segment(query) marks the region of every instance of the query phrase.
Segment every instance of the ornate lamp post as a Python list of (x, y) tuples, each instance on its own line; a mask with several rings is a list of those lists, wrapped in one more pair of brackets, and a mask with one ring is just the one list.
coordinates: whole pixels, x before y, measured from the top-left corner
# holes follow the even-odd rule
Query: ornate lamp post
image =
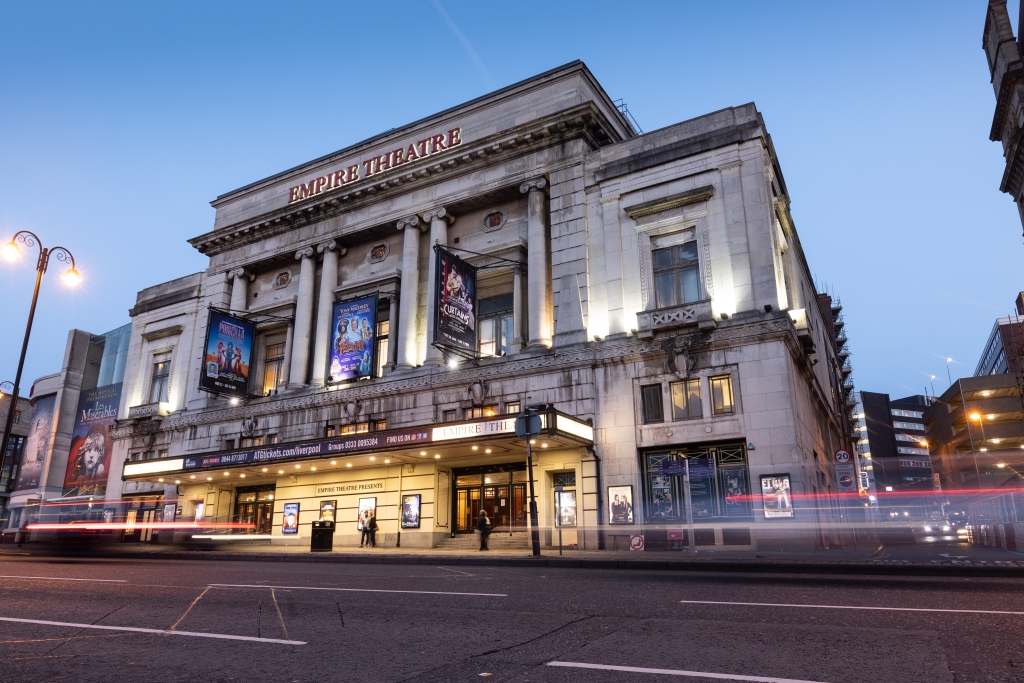
[(76, 268), (73, 255), (66, 248), (58, 246), (51, 249), (44, 248), (36, 235), (29, 231), (20, 231), (14, 235), (10, 242), (4, 245), (2, 251), (4, 258), (13, 262), (22, 256), (22, 247), (29, 248), (38, 247), (39, 255), (36, 268), (37, 274), (22, 348), (15, 378), (11, 392), (12, 399), (11, 408), (8, 412), (0, 449), (0, 472), (4, 466), (13, 422), (14, 412), (19, 395), (20, 384), (42, 278), (48, 267), (51, 256), (55, 256), (58, 261), (70, 265), (62, 277), (66, 285), (73, 286), (82, 281)]

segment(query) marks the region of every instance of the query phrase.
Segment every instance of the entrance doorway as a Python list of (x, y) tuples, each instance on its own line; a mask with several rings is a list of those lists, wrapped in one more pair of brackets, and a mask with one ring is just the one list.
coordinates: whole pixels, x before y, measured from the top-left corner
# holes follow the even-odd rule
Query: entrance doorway
[(244, 489), (240, 488), (237, 492), (236, 513), (233, 521), (246, 526), (240, 529), (240, 533), (257, 534), (270, 534), (272, 530), (275, 485), (269, 485)]
[(504, 531), (525, 530), (527, 522), (526, 486), (527, 476), (524, 463), (516, 463), (452, 470), (456, 493), (453, 500), (454, 533), (471, 533), (475, 530), (481, 509), (485, 510), (495, 532)]

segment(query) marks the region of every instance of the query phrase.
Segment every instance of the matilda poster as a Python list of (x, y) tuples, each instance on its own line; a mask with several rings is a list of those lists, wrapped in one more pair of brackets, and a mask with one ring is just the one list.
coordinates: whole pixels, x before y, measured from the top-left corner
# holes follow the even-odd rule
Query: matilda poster
[(332, 342), (328, 373), (333, 383), (342, 382), (372, 376), (375, 365), (374, 358), (377, 294), (358, 299), (334, 304), (332, 320)]
[(247, 393), (251, 356), (254, 334), (254, 326), (250, 322), (211, 310), (207, 332), (205, 357), (200, 379), (200, 389), (221, 394), (244, 397)]
[(24, 445), (20, 471), (18, 476), (16, 489), (21, 490), (34, 488), (39, 486), (50, 442), (54, 419), (55, 395), (41, 398), (34, 402), (30, 431)]
[(436, 287), (437, 297), (434, 326), (434, 338), (439, 344), (470, 353), (475, 354), (477, 337), (475, 311), (476, 297), (476, 268), (441, 248), (437, 248), (436, 269)]
[(106, 485), (109, 471), (112, 451), (112, 442), (108, 433), (117, 417), (121, 395), (122, 383), (81, 391), (74, 424), (67, 468), (63, 486), (65, 495), (82, 495), (98, 493), (97, 487)]

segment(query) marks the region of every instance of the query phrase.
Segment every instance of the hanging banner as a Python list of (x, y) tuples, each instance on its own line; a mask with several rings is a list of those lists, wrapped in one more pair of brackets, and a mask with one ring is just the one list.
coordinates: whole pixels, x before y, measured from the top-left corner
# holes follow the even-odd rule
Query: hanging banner
[(248, 321), (211, 310), (207, 332), (204, 361), (200, 376), (200, 389), (224, 395), (243, 397), (247, 395), (251, 356), (255, 332), (254, 325)]
[(377, 306), (377, 294), (346, 302), (336, 303), (333, 308), (332, 325), (332, 342), (328, 372), (333, 383), (349, 381), (373, 376), (375, 365), (374, 359)]
[(456, 256), (436, 246), (437, 256), (436, 260), (435, 289), (437, 300), (435, 304), (434, 337), (435, 343), (448, 347), (466, 354), (476, 355), (477, 336), (475, 310), (476, 298), (476, 277), (477, 269)]
[(121, 395), (122, 383), (81, 391), (74, 424), (68, 462), (63, 487), (63, 496), (98, 494), (97, 487), (106, 487), (113, 445), (108, 433), (117, 418)]
[(39, 486), (44, 465), (48, 453), (53, 426), (56, 395), (51, 395), (36, 400), (33, 404), (30, 430), (25, 442), (22, 452), (22, 459), (17, 481), (16, 490), (32, 489)]

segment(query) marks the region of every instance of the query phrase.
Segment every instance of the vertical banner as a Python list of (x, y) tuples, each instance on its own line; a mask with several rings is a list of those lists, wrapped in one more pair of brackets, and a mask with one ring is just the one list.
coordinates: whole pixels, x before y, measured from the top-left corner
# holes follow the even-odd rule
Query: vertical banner
[(243, 397), (247, 396), (250, 366), (255, 330), (254, 325), (248, 321), (211, 310), (209, 318), (205, 348), (204, 361), (200, 376), (200, 389), (224, 395)]
[(477, 336), (475, 310), (476, 298), (476, 277), (477, 269), (456, 256), (437, 246), (435, 289), (437, 299), (435, 303), (434, 337), (435, 343), (451, 348), (464, 354), (476, 355)]
[(81, 392), (74, 424), (67, 467), (63, 487), (63, 496), (97, 494), (97, 487), (106, 485), (109, 471), (113, 444), (108, 432), (117, 418), (122, 388), (122, 383), (117, 383)]
[(374, 369), (375, 343), (378, 294), (346, 302), (336, 303), (333, 308), (332, 325), (332, 341), (328, 372), (332, 382), (336, 383), (373, 376)]
[(791, 496), (791, 483), (789, 474), (761, 475), (760, 480), (764, 509), (764, 518), (792, 518), (794, 514)]
[(52, 395), (41, 398), (34, 402), (29, 432), (22, 453), (21, 467), (17, 481), (16, 490), (20, 490), (34, 488), (39, 486), (50, 442), (53, 426), (56, 395)]

